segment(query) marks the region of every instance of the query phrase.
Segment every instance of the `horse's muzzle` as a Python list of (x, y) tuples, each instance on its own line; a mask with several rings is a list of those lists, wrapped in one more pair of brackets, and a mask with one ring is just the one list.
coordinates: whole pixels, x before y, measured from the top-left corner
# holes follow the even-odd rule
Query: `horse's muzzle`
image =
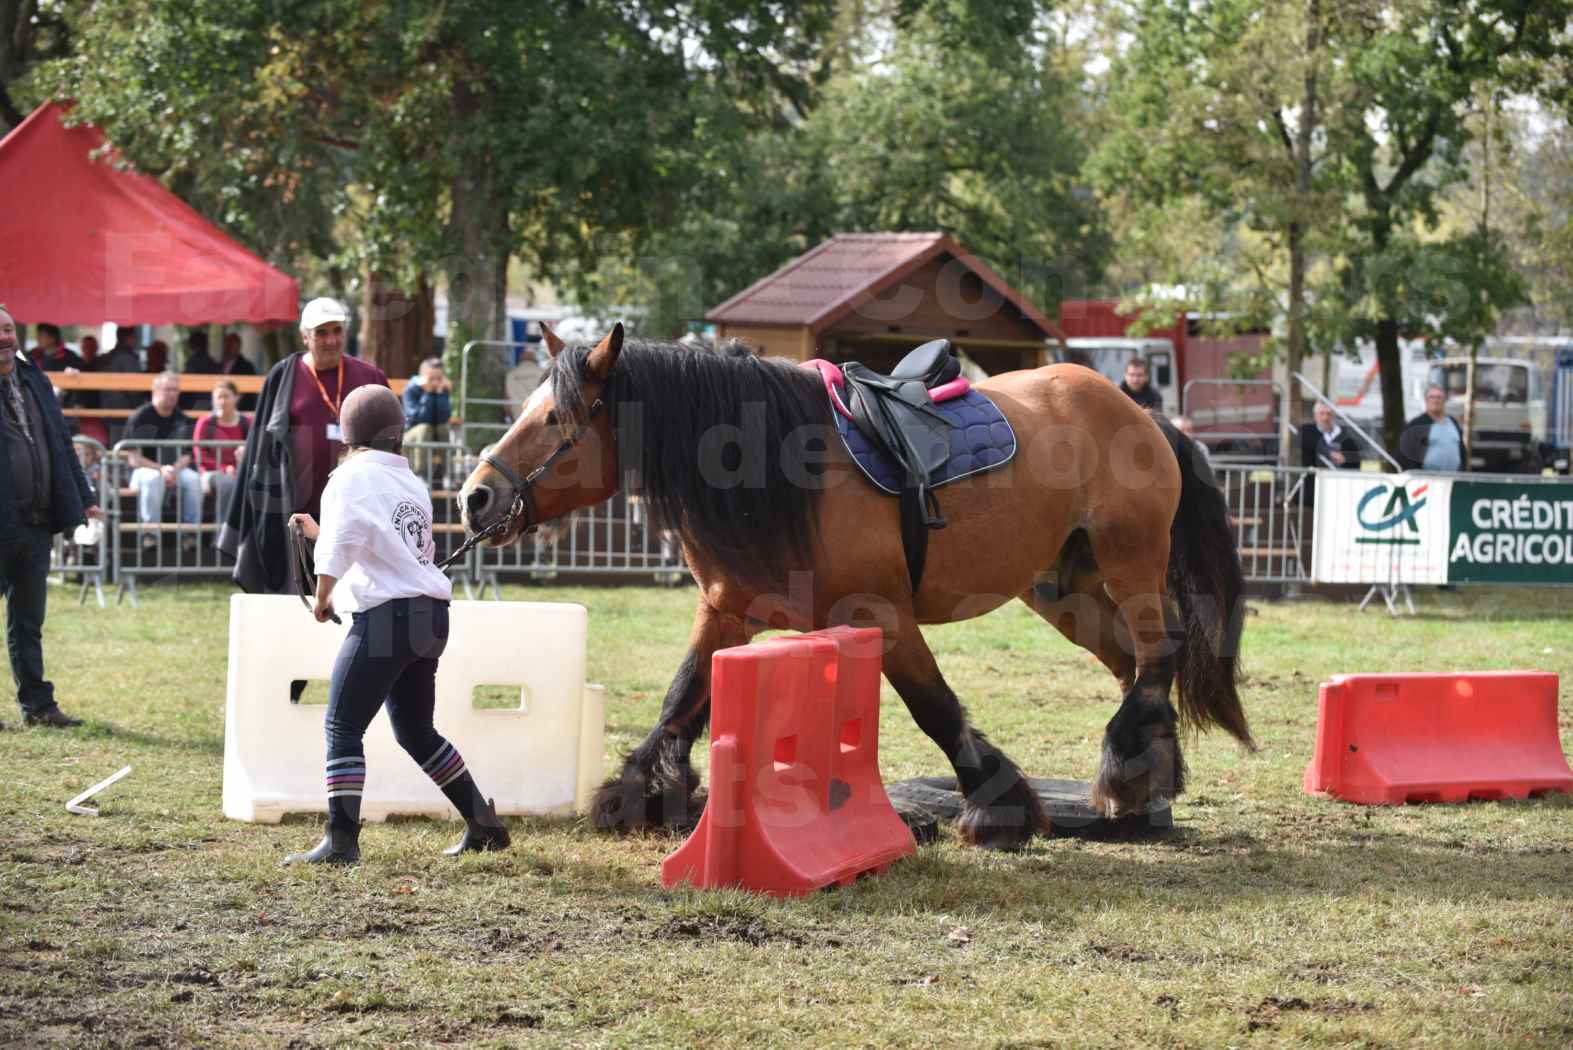
[(486, 520), (487, 513), (498, 503), (496, 492), (488, 485), (477, 485), (462, 494), (462, 505), (467, 527), (472, 531), (479, 531), (491, 523)]

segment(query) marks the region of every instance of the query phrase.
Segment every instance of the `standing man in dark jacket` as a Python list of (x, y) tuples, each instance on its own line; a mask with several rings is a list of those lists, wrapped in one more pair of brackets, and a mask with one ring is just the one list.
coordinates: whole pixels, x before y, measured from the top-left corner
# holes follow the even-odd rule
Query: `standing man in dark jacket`
[(219, 538), (218, 548), (236, 559), (233, 579), (248, 593), (290, 593), (292, 582), (286, 524), (291, 515), (303, 512), (320, 519), (320, 496), (343, 449), (337, 413), (345, 395), (357, 387), (370, 384), (389, 386), (382, 369), (344, 353), (349, 315), (345, 305), (327, 297), (310, 301), (301, 314), (300, 335), (307, 352), (294, 354), (276, 364), (268, 373), (236, 477), (235, 494)]
[[(1301, 425), (1299, 431), (1301, 466), (1316, 469), (1338, 469), (1359, 470), (1361, 463), (1360, 447), (1353, 435), (1342, 429), (1330, 404), (1319, 400), (1313, 408), (1313, 421)], [(1309, 504), (1314, 501), (1315, 475), (1306, 477), (1304, 501)]]
[(1163, 412), (1163, 402), (1161, 393), (1151, 385), (1148, 364), (1144, 359), (1137, 357), (1127, 362), (1124, 372), (1124, 380), (1120, 385), (1120, 390), (1145, 410)]
[(8, 655), (25, 724), (65, 728), (81, 724), (60, 710), (51, 684), (43, 675), (42, 628), (46, 612), (47, 586), (53, 535), (102, 515), (73, 449), (52, 385), (21, 353), (15, 320), (0, 306), (0, 585), (6, 598)]

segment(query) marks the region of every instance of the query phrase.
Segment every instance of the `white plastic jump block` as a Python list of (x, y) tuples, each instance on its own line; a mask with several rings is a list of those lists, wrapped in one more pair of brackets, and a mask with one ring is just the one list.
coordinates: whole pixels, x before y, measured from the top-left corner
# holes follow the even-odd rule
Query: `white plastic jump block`
[[(450, 637), (436, 676), (435, 728), (455, 745), (480, 787), (503, 815), (552, 815), (583, 811), (602, 774), (604, 708), (602, 687), (585, 684), (587, 613), (581, 605), (548, 603), (456, 601), (450, 607)], [(326, 812), (323, 686), (314, 682), (316, 703), (291, 704), (290, 681), (300, 679), (328, 680), (339, 648), (351, 625), (318, 624), (293, 596), (236, 594), (231, 597), (223, 802), (224, 815), (239, 820), (277, 824), (286, 813)], [(380, 711), (365, 735), (367, 778), (361, 809), (363, 820), (380, 821), (394, 814), (458, 818), (444, 796), (395, 741), (385, 711)], [(471, 697), (480, 685), (519, 686), (522, 700), (518, 709), (475, 709)]]

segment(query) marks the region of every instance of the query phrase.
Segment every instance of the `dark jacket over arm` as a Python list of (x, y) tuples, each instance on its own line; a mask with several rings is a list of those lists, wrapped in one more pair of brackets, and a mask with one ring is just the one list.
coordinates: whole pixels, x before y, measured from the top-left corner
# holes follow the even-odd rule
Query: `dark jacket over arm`
[(218, 548), (236, 559), (233, 578), (242, 589), (251, 593), (291, 593), (292, 583), (286, 524), (296, 507), (296, 485), (292, 469), (289, 409), (299, 352), (276, 364), (267, 376), (236, 477), (236, 498), (231, 499), (229, 514), (220, 533)]
[[(50, 532), (59, 533), (86, 522), (85, 508), (98, 505), (98, 499), (88, 482), (71, 442), (70, 434), (51, 384), (41, 371), (19, 354), (16, 359), (14, 375), (35, 400), (44, 424), (44, 436), (50, 460)], [(18, 527), (14, 484), (8, 455), (0, 455), (0, 532), (10, 532)]]
[(1329, 451), (1337, 451), (1343, 454), (1344, 462), (1337, 466), (1341, 469), (1359, 469), (1361, 459), (1360, 446), (1352, 435), (1340, 432), (1331, 447), (1326, 443), (1320, 430), (1314, 422), (1302, 424), (1300, 430), (1301, 465), (1305, 467), (1327, 469), (1332, 460), (1322, 461)]

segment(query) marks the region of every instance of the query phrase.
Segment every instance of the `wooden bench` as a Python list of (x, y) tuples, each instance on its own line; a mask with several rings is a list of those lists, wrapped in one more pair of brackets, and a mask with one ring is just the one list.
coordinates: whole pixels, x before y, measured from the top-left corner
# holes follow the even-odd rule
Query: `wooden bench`
[(1298, 557), (1300, 552), (1293, 548), (1283, 547), (1250, 547), (1248, 548), (1240, 548), (1237, 553), (1242, 558)]
[[(152, 388), (157, 375), (153, 373), (114, 373), (80, 372), (76, 374), (51, 372), (46, 374), (56, 391), (91, 391), (147, 394), (150, 401)], [(225, 380), (232, 382), (240, 394), (259, 394), (267, 377), (252, 375), (227, 376), (219, 374), (179, 374), (181, 392), (211, 394), (218, 382)], [(135, 409), (97, 409), (72, 407), (62, 409), (65, 416), (78, 418), (111, 419), (127, 419)], [(389, 387), (400, 397), (409, 382), (408, 378), (389, 379)], [(201, 418), (207, 411), (187, 409), (184, 413), (191, 418)], [(460, 421), (456, 419), (449, 422), (454, 425)]]
[(143, 523), (132, 519), (122, 518), (118, 527), (120, 531), (198, 532), (218, 532), (221, 527), (218, 523), (210, 522), (188, 523), (167, 522)]

